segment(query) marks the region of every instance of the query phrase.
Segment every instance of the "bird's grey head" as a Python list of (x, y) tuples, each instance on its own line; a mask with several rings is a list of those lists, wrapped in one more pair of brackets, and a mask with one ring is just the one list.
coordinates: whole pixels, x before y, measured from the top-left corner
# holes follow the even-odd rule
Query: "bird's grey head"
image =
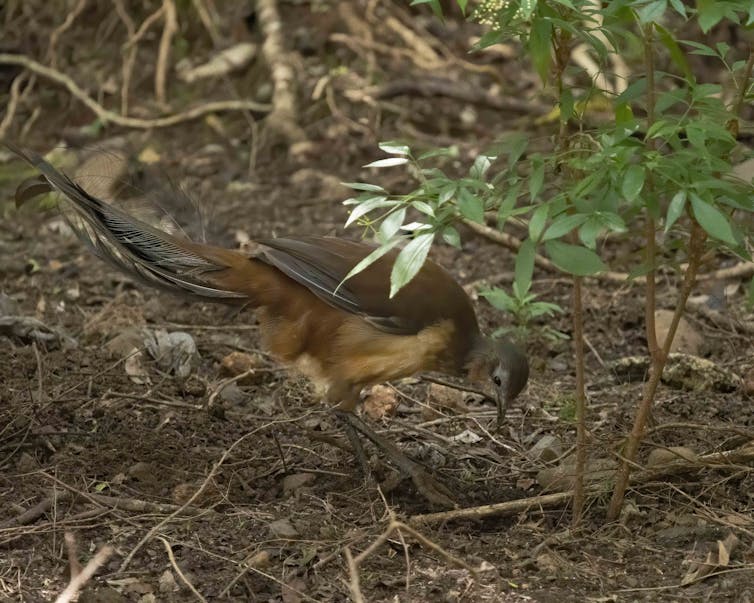
[(469, 378), (474, 381), (487, 381), (486, 388), (494, 397), (497, 403), (498, 415), (498, 428), (503, 422), (509, 403), (517, 397), (527, 384), (529, 373), (529, 366), (525, 354), (509, 340), (505, 339), (495, 340), (485, 338), (478, 341), (471, 353), (471, 358), (467, 366)]

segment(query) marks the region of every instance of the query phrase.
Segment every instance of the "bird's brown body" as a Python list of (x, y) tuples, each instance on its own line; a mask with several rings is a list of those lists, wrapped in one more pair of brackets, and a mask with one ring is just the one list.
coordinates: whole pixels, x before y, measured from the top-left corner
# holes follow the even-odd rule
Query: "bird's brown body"
[[(371, 244), (328, 237), (279, 238), (259, 241), (259, 249), (252, 255), (190, 241), (161, 231), (88, 194), (38, 155), (8, 147), (38, 169), (43, 176), (24, 182), (17, 191), (17, 202), (54, 188), (70, 201), (79, 219), (72, 222), (77, 233), (101, 258), (147, 284), (195, 299), (255, 307), (266, 347), (283, 363), (294, 366), (320, 386), (327, 400), (344, 411), (353, 411), (363, 386), (429, 371), (493, 380), (504, 403), (513, 398), (524, 387), (529, 373), (525, 357), (508, 343), (496, 344), (481, 336), (471, 300), (448, 272), (432, 261), (426, 261), (417, 276), (393, 297), (389, 298), (390, 274), (397, 252), (390, 252), (348, 280), (344, 280), (353, 267), (375, 249)], [(355, 427), (376, 442), (376, 437), (359, 424)]]

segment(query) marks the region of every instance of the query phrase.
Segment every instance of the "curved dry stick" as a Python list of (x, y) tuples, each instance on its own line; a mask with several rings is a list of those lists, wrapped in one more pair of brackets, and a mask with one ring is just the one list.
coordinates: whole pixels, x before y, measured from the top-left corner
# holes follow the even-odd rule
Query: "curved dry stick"
[(56, 60), (57, 56), (55, 53), (57, 43), (62, 35), (64, 33), (71, 27), (76, 19), (83, 11), (87, 4), (87, 0), (79, 0), (78, 2), (72, 11), (68, 13), (64, 22), (51, 33), (48, 46), (47, 55), (48, 59), (53, 67), (56, 65)]
[(268, 126), (284, 137), (289, 145), (307, 142), (307, 137), (303, 130), (298, 124), (298, 117), (295, 80), (295, 73), (290, 55), (286, 50), (282, 30), (282, 23), (277, 6), (276, 0), (257, 0), (257, 13), (260, 26), (265, 38), (262, 47), (262, 53), (269, 68), (273, 85), (272, 110), (267, 119)]
[(89, 581), (97, 570), (107, 561), (114, 551), (111, 546), (106, 545), (97, 552), (96, 554), (76, 577), (72, 578), (65, 590), (61, 593), (55, 601), (55, 603), (67, 603), (71, 601), (85, 583)]
[(183, 112), (160, 118), (146, 119), (123, 116), (105, 108), (90, 97), (68, 76), (54, 69), (43, 65), (24, 55), (0, 53), (0, 64), (12, 64), (21, 66), (31, 71), (65, 87), (70, 93), (94, 113), (102, 122), (109, 122), (123, 127), (139, 129), (147, 129), (169, 127), (187, 121), (199, 118), (208, 113), (230, 111), (247, 111), (268, 112), (272, 109), (270, 105), (247, 100), (210, 102), (190, 109)]
[(174, 36), (178, 29), (177, 14), (175, 5), (173, 0), (163, 0), (164, 14), (165, 22), (159, 45), (158, 52), (157, 63), (155, 73), (155, 97), (158, 104), (162, 107), (166, 107), (166, 86), (167, 72), (173, 36)]

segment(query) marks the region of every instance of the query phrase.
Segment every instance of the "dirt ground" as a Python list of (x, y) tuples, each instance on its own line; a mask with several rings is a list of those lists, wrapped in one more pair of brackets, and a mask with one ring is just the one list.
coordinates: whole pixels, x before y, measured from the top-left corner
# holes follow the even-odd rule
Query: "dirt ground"
[[(230, 600), (346, 602), (357, 586), (365, 601), (465, 602), (488, 601), (753, 601), (754, 593), (754, 467), (751, 454), (724, 461), (719, 454), (754, 442), (754, 410), (738, 381), (754, 369), (751, 316), (746, 314), (740, 280), (704, 282), (692, 295), (708, 297), (728, 285), (720, 323), (692, 310), (687, 329), (701, 337), (699, 353), (733, 379), (734, 387), (662, 385), (640, 460), (643, 469), (651, 452), (682, 446), (706, 460), (643, 473), (629, 492), (621, 521), (605, 525), (609, 473), (641, 392), (641, 380), (623, 378), (613, 362), (645, 353), (641, 286), (589, 279), (585, 293), (591, 467), (597, 472), (584, 523), (572, 529), (568, 504), (531, 506), (512, 515), (412, 524), (414, 516), (435, 511), (369, 447), (373, 479), (364, 480), (335, 418), (303, 380), (282, 370), (261, 348), (253, 314), (181, 300), (134, 284), (93, 257), (70, 232), (55, 209), (30, 206), (16, 210), (10, 197), (25, 172), (5, 154), (0, 165), (0, 316), (24, 316), (41, 321), (31, 333), (0, 333), (0, 601), (51, 601), (69, 582), (71, 552), (83, 565), (106, 545), (113, 552), (79, 597), (82, 602)], [(412, 185), (402, 170), (374, 172), (360, 167), (380, 156), (376, 141), (404, 137), (421, 145), (457, 143), (461, 157), (444, 167), (455, 171), (503, 130), (523, 128), (547, 145), (547, 129), (528, 117), (447, 96), (404, 96), (369, 105), (345, 93), (360, 88), (348, 79), (376, 68), (388, 80), (418, 68), (403, 55), (405, 39), (387, 38), (397, 52), (369, 54), (333, 39), (333, 34), (354, 35), (348, 12), (322, 2), (281, 7), (303, 65), (301, 122), (314, 148), (295, 159), (276, 141), (255, 139), (264, 128), (235, 113), (145, 132), (111, 127), (83, 140), (70, 132), (92, 116), (59, 90), (33, 93), (42, 110), (23, 144), (43, 152), (66, 143), (81, 149), (73, 157), (110, 156), (113, 139), (137, 187), (174, 216), (188, 234), (230, 247), (273, 234), (360, 234), (358, 229), (343, 230), (348, 192), (338, 181), (371, 181), (399, 191)], [(494, 408), (478, 398), (435, 389), (420, 378), (394, 384), (378, 394), (399, 404), (387, 413), (374, 396), (372, 424), (428, 467), (454, 493), (461, 508), (521, 499), (564, 490), (563, 483), (545, 481), (573, 447), (573, 357), (569, 341), (543, 337), (543, 325), (571, 333), (567, 313), (533, 325), (526, 345), (532, 367), (530, 384), (496, 434)], [(440, 57), (480, 89), (501, 85), (512, 97), (537, 99), (535, 79), (515, 60), (465, 55), (469, 25), (451, 21)], [(465, 285), (512, 271), (512, 252), (464, 229), (462, 251), (438, 244), (431, 254)], [(199, 351), (186, 377), (172, 374), (145, 352), (136, 358), (122, 352), (142, 330), (190, 333)], [(572, 289), (564, 275), (537, 271), (535, 289), (542, 299), (568, 307)], [(250, 382), (229, 385), (221, 364), (232, 352), (254, 357), (258, 369)], [(610, 243), (613, 257), (632, 257), (644, 244), (629, 234)], [(480, 299), (479, 318), (488, 331), (511, 322)], [(351, 71), (315, 99), (311, 91), (339, 65)], [(672, 308), (675, 280), (669, 276), (660, 283), (659, 307)], [(503, 79), (494, 83), (488, 71), (463, 71), (460, 61), (497, 69)], [(399, 528), (382, 537), (393, 521), (408, 522), (417, 533)], [(733, 263), (722, 255), (705, 267), (708, 272)], [(711, 563), (713, 575), (701, 580), (698, 566)], [(60, 46), (80, 40), (74, 27)], [(111, 173), (99, 164), (90, 173)], [(30, 115), (20, 112), (18, 130)], [(174, 193), (183, 190), (195, 205)]]

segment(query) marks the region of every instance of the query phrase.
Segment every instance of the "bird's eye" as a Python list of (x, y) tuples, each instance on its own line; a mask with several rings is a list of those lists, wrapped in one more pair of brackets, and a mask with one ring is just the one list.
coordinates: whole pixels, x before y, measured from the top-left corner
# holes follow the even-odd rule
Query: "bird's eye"
[(502, 381), (500, 377), (498, 376), (493, 376), (493, 383), (498, 387), (500, 387), (502, 383)]

